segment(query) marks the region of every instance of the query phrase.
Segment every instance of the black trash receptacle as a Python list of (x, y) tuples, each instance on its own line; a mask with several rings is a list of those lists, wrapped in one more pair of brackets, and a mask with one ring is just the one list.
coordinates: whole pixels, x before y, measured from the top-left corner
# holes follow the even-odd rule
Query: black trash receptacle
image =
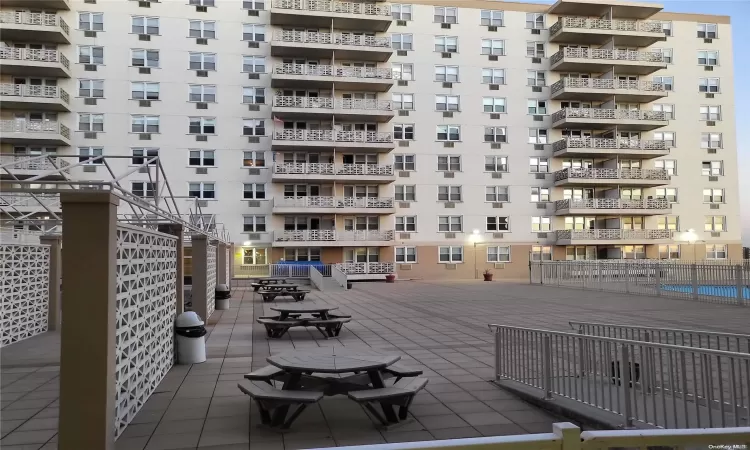
[(231, 298), (231, 294), (229, 286), (225, 284), (218, 284), (215, 289), (215, 306), (217, 310), (225, 310), (229, 309), (229, 299)]
[(208, 332), (205, 328), (205, 324), (195, 312), (186, 312), (179, 315), (176, 320), (175, 327), (177, 354), (177, 360), (178, 364), (188, 364), (201, 363), (206, 360), (205, 343), (205, 336)]

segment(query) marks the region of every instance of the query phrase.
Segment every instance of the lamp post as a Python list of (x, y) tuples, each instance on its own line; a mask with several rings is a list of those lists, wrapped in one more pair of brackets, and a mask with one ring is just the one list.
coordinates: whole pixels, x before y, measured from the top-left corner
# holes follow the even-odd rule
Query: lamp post
[(473, 229), (471, 237), (471, 241), (473, 242), (474, 252), (474, 263), (475, 279), (478, 279), (477, 258), (477, 244), (481, 238), (480, 235), (480, 230), (478, 229)]

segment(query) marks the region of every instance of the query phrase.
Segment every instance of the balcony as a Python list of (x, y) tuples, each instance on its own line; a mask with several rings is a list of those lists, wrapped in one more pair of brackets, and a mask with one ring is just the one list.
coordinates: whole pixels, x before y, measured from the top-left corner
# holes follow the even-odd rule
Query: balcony
[[(71, 10), (69, 0), (34, 0), (33, 5), (34, 9), (45, 10)], [(4, 0), (2, 4), (6, 7), (28, 8), (30, 4), (29, 0)]]
[(575, 48), (565, 48), (550, 56), (550, 68), (555, 71), (593, 73), (605, 73), (611, 71), (632, 74), (647, 75), (667, 67), (661, 52), (644, 52), (624, 50)]
[(0, 12), (0, 24), (2, 24), (3, 38), (9, 41), (28, 42), (52, 42), (64, 44), (70, 44), (69, 26), (61, 17), (56, 14), (5, 10)]
[(386, 31), (390, 27), (392, 19), (390, 6), (382, 3), (362, 2), (346, 2), (327, 0), (273, 0), (271, 7), (271, 24), (279, 26), (296, 26), (371, 31)]
[(382, 246), (387, 245), (394, 240), (394, 232), (391, 230), (349, 230), (345, 231), (329, 230), (301, 230), (297, 231), (275, 231), (273, 247), (298, 247), (302, 244), (308, 244), (320, 247), (357, 246)]
[(582, 215), (586, 214), (593, 215), (651, 215), (668, 214), (671, 210), (671, 206), (667, 199), (646, 199), (634, 200), (611, 198), (593, 198), (588, 199), (573, 199), (559, 200), (555, 202), (555, 215)]
[(330, 120), (330, 116), (335, 115), (337, 120), (356, 121), (370, 121), (385, 122), (391, 119), (394, 114), (391, 100), (361, 99), (350, 99), (323, 97), (274, 96), (273, 110), (274, 115), (284, 119), (303, 120), (324, 118)]
[(552, 114), (552, 128), (568, 128), (610, 129), (617, 127), (624, 130), (641, 131), (650, 131), (668, 125), (667, 115), (661, 111), (653, 111), (618, 109), (580, 108), (566, 108)]
[(349, 67), (324, 65), (286, 64), (275, 65), (272, 75), (272, 88), (298, 88), (302, 86), (309, 88), (331, 90), (335, 82), (337, 90), (350, 91), (363, 91), (386, 92), (394, 85), (394, 74), (390, 68), (379, 68)]
[(335, 33), (296, 31), (276, 31), (271, 44), (271, 56), (290, 57), (303, 55), (308, 58), (333, 59), (334, 49), (338, 60), (353, 60), (385, 62), (390, 58), (393, 52), (390, 38), (386, 36), (382, 37)]
[(667, 171), (663, 169), (623, 169), (601, 168), (567, 168), (555, 172), (555, 186), (583, 186), (592, 185), (596, 186), (611, 185), (646, 186), (659, 186), (669, 184), (670, 177)]
[(664, 8), (660, 5), (641, 2), (626, 2), (618, 0), (558, 0), (555, 4), (550, 6), (546, 13), (563, 16), (580, 16), (601, 17), (609, 15), (613, 17), (628, 19), (646, 19), (661, 11)]
[(6, 47), (0, 47), (0, 63), (2, 63), (3, 73), (7, 75), (39, 76), (42, 77), (59, 77), (70, 78), (70, 64), (68, 59), (59, 51), (53, 50), (29, 49)]
[(556, 232), (556, 245), (570, 245), (570, 244), (583, 245), (614, 244), (649, 244), (666, 243), (672, 241), (672, 230), (667, 230), (643, 229), (639, 230), (619, 229), (589, 229), (585, 230), (560, 230)]
[[(0, 165), (11, 172), (18, 178), (26, 178), (39, 175), (45, 172), (68, 167), (70, 164), (61, 158), (49, 156), (35, 155), (8, 155), (4, 154), (0, 156)], [(12, 179), (4, 170), (0, 172), (0, 178), (7, 179)], [(44, 178), (62, 178), (63, 174), (55, 174)]]
[(284, 197), (274, 198), (273, 203), (273, 214), (336, 214), (349, 213), (353, 214), (357, 213), (370, 214), (391, 214), (395, 213), (394, 198), (358, 197), (309, 197)]
[(37, 194), (23, 193), (4, 193), (0, 192), (0, 206), (4, 207), (4, 211), (16, 211), (22, 213), (39, 212), (48, 213), (46, 207), (50, 210), (58, 213), (61, 211), (60, 198), (58, 194)]
[(326, 149), (345, 149), (355, 151), (363, 151), (388, 152), (394, 148), (392, 133), (386, 132), (364, 131), (318, 130), (286, 130), (274, 131), (271, 149), (278, 150), (299, 149), (303, 147), (317, 150)]
[(393, 165), (357, 164), (308, 163), (275, 163), (271, 177), (273, 181), (287, 182), (291, 181), (302, 182), (346, 182), (350, 181), (355, 182), (381, 183), (386, 184), (395, 181)]
[(0, 108), (7, 109), (19, 109), (41, 111), (59, 111), (70, 112), (70, 102), (69, 94), (64, 90), (56, 86), (26, 85), (3, 83), (0, 86)]
[(616, 20), (584, 17), (560, 17), (556, 23), (549, 28), (550, 42), (574, 44), (603, 45), (614, 37), (618, 45), (637, 47), (647, 47), (657, 42), (666, 40), (666, 36), (663, 31), (661, 22), (615, 19)]
[(336, 267), (347, 275), (348, 280), (362, 280), (385, 279), (385, 275), (395, 273), (395, 267), (394, 263), (373, 262), (357, 262), (355, 263), (344, 263), (336, 264)]
[(665, 141), (643, 140), (638, 139), (614, 138), (567, 138), (555, 142), (552, 146), (554, 157), (602, 156), (613, 156), (632, 157), (640, 159), (649, 159), (669, 155), (670, 151)]
[(58, 122), (43, 122), (11, 120), (0, 120), (0, 143), (31, 145), (70, 146), (70, 132), (69, 128)]
[(663, 84), (649, 81), (634, 81), (596, 78), (569, 78), (565, 77), (553, 84), (551, 88), (551, 98), (557, 100), (600, 101), (604, 102), (613, 99), (615, 95), (618, 102), (648, 103), (668, 96)]

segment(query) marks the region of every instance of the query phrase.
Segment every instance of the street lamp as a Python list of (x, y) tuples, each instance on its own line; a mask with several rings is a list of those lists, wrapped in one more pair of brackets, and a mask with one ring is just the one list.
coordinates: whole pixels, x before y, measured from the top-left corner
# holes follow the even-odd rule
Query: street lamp
[(477, 243), (481, 240), (480, 231), (479, 229), (474, 229), (470, 238), (473, 243), (474, 251), (474, 263), (475, 279), (478, 279), (477, 258)]

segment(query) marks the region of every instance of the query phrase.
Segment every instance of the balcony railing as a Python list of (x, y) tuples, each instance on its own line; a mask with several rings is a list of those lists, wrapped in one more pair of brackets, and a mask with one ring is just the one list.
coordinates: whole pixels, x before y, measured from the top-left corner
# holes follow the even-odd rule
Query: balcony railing
[(329, 65), (317, 65), (295, 64), (286, 63), (274, 66), (274, 73), (280, 75), (317, 76), (346, 77), (368, 79), (394, 79), (394, 74), (390, 68), (341, 67), (337, 67)]
[(274, 167), (274, 174), (299, 174), (322, 175), (368, 175), (389, 176), (393, 176), (393, 165), (361, 164), (348, 164), (336, 165), (332, 163), (277, 163)]
[(60, 98), (64, 103), (69, 104), (69, 94), (64, 90), (56, 86), (26, 85), (18, 84), (4, 83), (0, 85), (0, 96), (7, 97), (48, 98)]
[(335, 99), (328, 97), (307, 97), (285, 96), (274, 96), (274, 107), (291, 108), (335, 109), (333, 108), (366, 110), (379, 111), (392, 111), (392, 102), (388, 100), (362, 99)]
[(52, 63), (61, 63), (65, 68), (69, 68), (69, 61), (61, 52), (54, 50), (32, 49), (5, 47), (0, 47), (0, 60), (9, 60), (28, 61)]
[(52, 134), (60, 134), (66, 138), (70, 138), (70, 132), (69, 128), (62, 124), (57, 122), (51, 122), (47, 121), (43, 122), (32, 121), (0, 120), (0, 132), (7, 133), (29, 133)]
[(284, 30), (285, 31), (277, 31), (274, 35), (274, 41), (296, 43), (319, 44), (326, 44), (345, 45), (366, 47), (383, 48), (391, 49), (391, 41), (389, 37), (380, 37), (339, 33), (335, 34), (323, 32), (313, 32)]
[(274, 132), (274, 140), (299, 141), (338, 142), (378, 143), (393, 143), (392, 133), (384, 132), (361, 131), (319, 130), (282, 130)]
[(279, 207), (329, 208), (363, 208), (388, 209), (394, 207), (394, 199), (387, 197), (382, 198), (374, 197), (334, 197), (312, 196), (304, 197), (285, 197), (274, 200), (274, 206)]
[(395, 238), (392, 230), (348, 230), (344, 231), (328, 230), (297, 230), (295, 231), (278, 231), (274, 232), (274, 240), (278, 242), (298, 242), (323, 241), (327, 242), (344, 241), (391, 241)]
[(667, 114), (662, 111), (632, 110), (624, 109), (610, 109), (588, 108), (565, 108), (552, 114), (552, 123), (565, 119), (581, 119), (604, 120), (624, 120), (647, 121), (667, 121)]
[(8, 164), (7, 168), (12, 171), (46, 171), (67, 168), (70, 164), (61, 158), (51, 157), (40, 158), (41, 155), (0, 155), (0, 165), (4, 166)]
[(364, 99), (343, 99), (340, 101), (337, 100), (337, 107), (339, 103), (342, 109), (356, 109), (363, 110), (386, 111), (392, 111), (392, 101), (388, 100)]
[(652, 21), (642, 21), (615, 19), (616, 20), (580, 17), (561, 17), (555, 24), (550, 27), (549, 32), (550, 36), (553, 36), (564, 27), (593, 30), (616, 31), (656, 33), (663, 36), (662, 22)]
[(551, 85), (551, 94), (566, 88), (581, 89), (591, 89), (612, 90), (617, 89), (626, 90), (634, 90), (650, 92), (665, 92), (664, 84), (647, 81), (637, 81), (608, 79), (592, 78), (570, 78), (566, 77)]
[(554, 64), (564, 58), (587, 59), (596, 60), (619, 61), (646, 62), (664, 63), (664, 55), (660, 52), (644, 52), (625, 50), (603, 49), (569, 48), (564, 48), (551, 56), (550, 60), (550, 64)]
[(336, 173), (339, 175), (367, 175), (388, 176), (392, 176), (394, 173), (392, 165), (361, 164), (344, 164), (337, 167)]
[(645, 229), (639, 230), (617, 229), (589, 229), (587, 230), (560, 230), (555, 233), (558, 240), (600, 240), (604, 241), (609, 240), (636, 240), (641, 239), (645, 240), (664, 239), (672, 239), (672, 230), (663, 230)]
[(334, 265), (340, 270), (347, 275), (383, 274), (384, 275), (394, 273), (394, 263), (372, 262), (367, 263), (363, 262), (359, 262), (355, 263), (341, 263)]
[(570, 209), (642, 209), (665, 210), (669, 210), (671, 207), (668, 200), (660, 198), (656, 199), (644, 199), (636, 200), (609, 198), (599, 198), (595, 199), (571, 199), (559, 200), (555, 202), (555, 210)]
[(53, 209), (59, 209), (59, 195), (55, 194), (34, 194), (36, 198), (35, 198), (29, 193), (0, 193), (0, 206), (27, 207), (37, 207), (42, 208), (42, 204)]
[(65, 21), (62, 18), (55, 14), (20, 11), (2, 11), (0, 14), (0, 23), (7, 24), (29, 25), (46, 26), (54, 27), (59, 26), (67, 36), (69, 33), (69, 27)]
[(663, 169), (624, 169), (602, 168), (567, 168), (555, 172), (555, 181), (559, 181), (572, 179), (611, 180), (623, 179), (634, 180), (661, 180), (668, 181), (670, 177), (667, 171)]
[(615, 150), (619, 149), (630, 150), (657, 151), (662, 151), (669, 150), (666, 141), (647, 140), (620, 138), (567, 138), (553, 143), (553, 152), (568, 149), (610, 149)]
[(375, 3), (355, 2), (342, 2), (327, 0), (273, 0), (272, 8), (305, 11), (330, 12), (346, 14), (366, 15), (386, 17), (391, 17), (391, 11), (390, 6)]

